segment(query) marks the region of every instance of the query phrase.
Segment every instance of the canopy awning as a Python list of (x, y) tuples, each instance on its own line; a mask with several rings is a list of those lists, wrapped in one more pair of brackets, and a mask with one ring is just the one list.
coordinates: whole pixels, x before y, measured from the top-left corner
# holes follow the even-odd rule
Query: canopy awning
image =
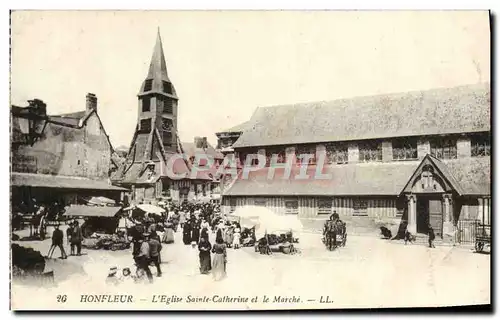
[(88, 202), (89, 204), (98, 205), (115, 205), (116, 201), (105, 197), (92, 197)]
[(70, 189), (104, 190), (115, 191), (128, 191), (128, 189), (123, 188), (111, 185), (104, 181), (93, 180), (85, 178), (68, 176), (50, 175), (27, 173), (21, 173), (13, 172), (11, 175), (11, 186), (18, 186), (41, 187), (49, 188)]
[(65, 215), (70, 216), (95, 217), (114, 217), (120, 211), (121, 207), (96, 206), (76, 205), (72, 205), (66, 209)]
[(136, 207), (143, 211), (149, 213), (160, 214), (166, 211), (163, 208), (149, 204), (141, 204)]

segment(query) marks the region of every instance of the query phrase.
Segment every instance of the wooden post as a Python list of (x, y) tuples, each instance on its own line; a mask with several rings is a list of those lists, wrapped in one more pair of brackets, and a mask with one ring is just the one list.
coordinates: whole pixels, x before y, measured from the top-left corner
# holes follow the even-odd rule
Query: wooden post
[(415, 234), (416, 234), (417, 230), (416, 225), (416, 196), (412, 194), (408, 195), (407, 194), (408, 204), (408, 224), (407, 228), (410, 233)]

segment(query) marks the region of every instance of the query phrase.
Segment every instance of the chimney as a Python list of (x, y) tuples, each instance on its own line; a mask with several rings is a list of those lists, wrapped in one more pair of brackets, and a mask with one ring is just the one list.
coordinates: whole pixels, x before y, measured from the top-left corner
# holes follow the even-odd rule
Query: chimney
[(196, 148), (203, 148), (203, 139), (200, 137), (195, 137), (194, 139), (194, 143)]
[(207, 149), (208, 147), (207, 137), (203, 137), (202, 141), (203, 147), (203, 148)]
[(88, 93), (86, 96), (86, 111), (89, 112), (93, 110), (96, 110), (97, 112), (97, 99), (96, 95), (92, 93)]

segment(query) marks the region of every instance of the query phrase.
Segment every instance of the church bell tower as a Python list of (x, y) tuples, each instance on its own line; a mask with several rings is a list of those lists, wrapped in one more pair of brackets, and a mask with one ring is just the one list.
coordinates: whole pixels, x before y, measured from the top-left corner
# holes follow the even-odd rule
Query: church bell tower
[[(138, 95), (138, 133), (156, 135), (155, 130), (161, 139), (161, 143), (165, 152), (172, 153), (178, 152), (177, 147), (177, 114), (178, 98), (174, 87), (168, 76), (159, 28), (158, 30), (156, 41), (147, 76), (143, 82)], [(151, 153), (154, 158), (155, 152), (160, 152), (160, 150), (151, 150)]]

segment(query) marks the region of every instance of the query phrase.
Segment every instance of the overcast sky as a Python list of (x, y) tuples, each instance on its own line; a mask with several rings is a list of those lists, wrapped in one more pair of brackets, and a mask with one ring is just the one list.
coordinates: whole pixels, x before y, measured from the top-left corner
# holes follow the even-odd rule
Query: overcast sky
[(179, 96), (179, 129), (182, 141), (192, 141), (194, 136), (206, 136), (214, 145), (217, 140), (214, 133), (248, 120), (256, 107), (272, 105), (344, 98), (356, 96), (444, 87), (488, 81), (490, 77), (489, 21), (487, 12), (267, 12), (195, 12), (185, 11), (48, 12), (13, 12), (12, 19), (11, 103), (24, 107), (27, 99), (38, 98), (47, 102), (49, 114), (75, 112), (85, 109), (85, 96), (88, 91), (98, 96), (98, 111), (114, 147), (130, 144), (137, 119), (137, 93), (147, 73), (158, 26), (161, 32), (168, 72)]

